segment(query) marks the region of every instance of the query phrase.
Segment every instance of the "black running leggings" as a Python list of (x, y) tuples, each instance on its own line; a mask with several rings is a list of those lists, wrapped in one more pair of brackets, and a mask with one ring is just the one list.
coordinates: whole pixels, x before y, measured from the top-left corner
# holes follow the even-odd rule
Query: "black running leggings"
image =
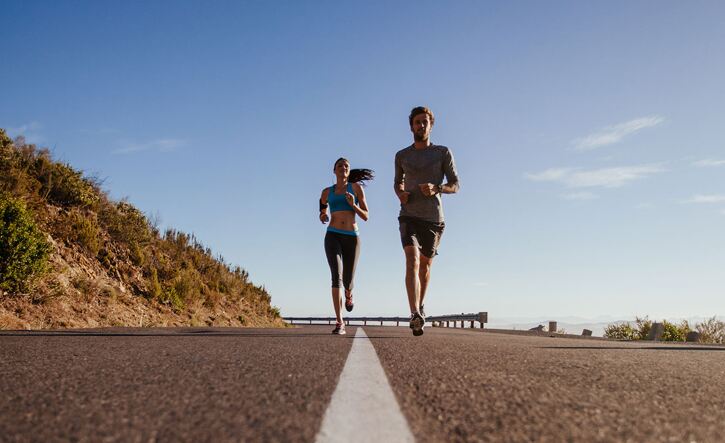
[(340, 288), (342, 283), (347, 290), (353, 290), (353, 278), (360, 248), (360, 244), (358, 236), (347, 235), (328, 231), (325, 236), (324, 245), (328, 263), (330, 268), (332, 288)]

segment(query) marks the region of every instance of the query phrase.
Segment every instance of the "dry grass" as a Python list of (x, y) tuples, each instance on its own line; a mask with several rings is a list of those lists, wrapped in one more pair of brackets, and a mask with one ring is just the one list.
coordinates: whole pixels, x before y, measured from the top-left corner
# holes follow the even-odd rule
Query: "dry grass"
[(0, 329), (29, 329), (122, 326), (284, 326), (277, 308), (271, 306), (271, 297), (265, 289), (250, 282), (248, 273), (239, 267), (232, 267), (191, 235), (171, 229), (161, 235), (156, 225), (150, 222), (144, 214), (126, 201), (114, 202), (100, 188), (99, 181), (84, 176), (69, 165), (52, 161), (49, 153), (19, 139), (13, 143), (0, 128), (0, 191), (23, 202), (31, 209), (38, 227), (46, 236), (52, 250), (48, 259), (46, 274), (29, 283), (23, 293), (0, 293)]

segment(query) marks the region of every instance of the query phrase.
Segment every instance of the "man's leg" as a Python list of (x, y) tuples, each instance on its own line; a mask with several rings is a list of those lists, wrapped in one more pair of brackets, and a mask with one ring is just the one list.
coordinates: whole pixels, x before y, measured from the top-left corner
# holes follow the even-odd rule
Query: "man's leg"
[(420, 289), (419, 292), (419, 306), (421, 312), (430, 279), (431, 270), (433, 258), (436, 256), (441, 237), (445, 226), (443, 223), (430, 223), (425, 230), (420, 233), (421, 245), (420, 257), (419, 278)]
[(433, 258), (429, 258), (422, 254), (420, 254), (419, 277), (419, 283), (420, 287), (419, 292), (419, 303), (418, 308), (424, 305), (424, 300), (428, 284), (430, 280), (430, 274)]
[(419, 270), (420, 266), (420, 255), (417, 246), (405, 246), (404, 249), (406, 260), (406, 271), (405, 280), (410, 310), (411, 313), (417, 313), (419, 308), (420, 290)]

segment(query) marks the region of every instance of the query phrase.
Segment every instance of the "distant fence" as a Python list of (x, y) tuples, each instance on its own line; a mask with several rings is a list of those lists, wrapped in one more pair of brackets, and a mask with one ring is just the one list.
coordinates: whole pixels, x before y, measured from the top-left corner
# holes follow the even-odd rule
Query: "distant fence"
[[(467, 323), (474, 329), (477, 322), (480, 328), (484, 328), (484, 324), (488, 322), (488, 312), (478, 312), (480, 313), (441, 315), (443, 316), (432, 316), (426, 317), (426, 321), (431, 323), (435, 327), (456, 327), (460, 324), (461, 329), (465, 327)], [(362, 317), (345, 317), (344, 320), (348, 326), (353, 322), (368, 326), (368, 322), (381, 325), (394, 322), (396, 326), (400, 326), (400, 323), (407, 324), (411, 318), (407, 317), (380, 317), (364, 316)], [(284, 320), (292, 324), (317, 324), (324, 323), (331, 324), (336, 321), (336, 317), (284, 317)]]

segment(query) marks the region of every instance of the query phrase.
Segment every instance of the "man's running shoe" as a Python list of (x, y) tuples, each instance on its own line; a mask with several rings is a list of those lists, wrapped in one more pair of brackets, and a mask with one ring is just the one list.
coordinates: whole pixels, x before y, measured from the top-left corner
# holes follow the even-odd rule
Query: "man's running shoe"
[(413, 336), (418, 336), (423, 335), (424, 331), (425, 321), (423, 317), (417, 312), (411, 316), (410, 324), (413, 331)]
[(333, 335), (345, 335), (346, 333), (345, 327), (344, 323), (336, 323), (336, 327), (335, 328), (332, 332)]

